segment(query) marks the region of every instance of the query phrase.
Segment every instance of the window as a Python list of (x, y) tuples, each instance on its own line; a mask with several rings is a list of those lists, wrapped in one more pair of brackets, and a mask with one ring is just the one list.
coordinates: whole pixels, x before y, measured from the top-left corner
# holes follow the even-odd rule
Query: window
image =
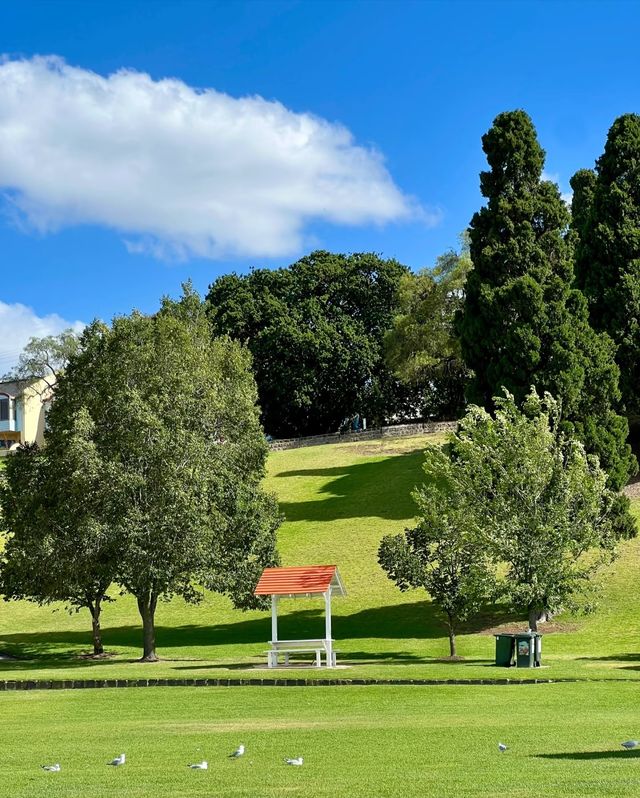
[(9, 421), (9, 397), (5, 395), (0, 395), (0, 422), (5, 421)]

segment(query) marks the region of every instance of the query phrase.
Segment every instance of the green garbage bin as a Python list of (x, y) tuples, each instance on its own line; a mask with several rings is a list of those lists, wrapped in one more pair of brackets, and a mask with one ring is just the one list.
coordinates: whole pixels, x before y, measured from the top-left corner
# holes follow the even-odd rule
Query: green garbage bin
[(495, 664), (498, 666), (509, 667), (513, 664), (514, 648), (514, 634), (495, 634), (496, 644)]
[(541, 663), (541, 635), (535, 632), (528, 631), (520, 634), (515, 634), (515, 654), (516, 666), (525, 668), (540, 667)]

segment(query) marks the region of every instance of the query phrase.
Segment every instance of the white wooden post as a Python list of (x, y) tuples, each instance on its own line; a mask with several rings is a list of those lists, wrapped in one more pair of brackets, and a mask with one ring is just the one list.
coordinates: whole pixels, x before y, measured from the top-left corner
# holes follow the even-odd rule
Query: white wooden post
[(326, 663), (327, 667), (333, 667), (332, 635), (331, 616), (331, 587), (330, 585), (324, 595), (325, 601), (325, 643)]
[[(272, 643), (276, 643), (278, 640), (278, 621), (277, 617), (278, 595), (273, 594), (271, 598), (272, 600)], [(273, 648), (269, 655), (268, 667), (276, 667), (278, 663), (278, 657), (277, 648)]]

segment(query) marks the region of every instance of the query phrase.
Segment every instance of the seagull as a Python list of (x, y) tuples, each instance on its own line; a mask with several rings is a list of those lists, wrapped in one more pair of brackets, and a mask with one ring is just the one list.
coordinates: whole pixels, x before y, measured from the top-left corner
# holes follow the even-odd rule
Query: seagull
[(623, 747), (628, 750), (632, 750), (640, 745), (640, 742), (636, 740), (629, 740), (621, 743), (622, 747)]
[(43, 770), (51, 772), (58, 772), (62, 769), (59, 763), (55, 763), (57, 764), (49, 765), (45, 765), (41, 766)]
[(500, 752), (504, 752), (509, 749), (508, 748), (504, 743), (500, 742), (498, 744), (498, 748)]
[(123, 752), (121, 755), (115, 758), (107, 764), (113, 766), (120, 766), (125, 764), (125, 755)]
[(240, 744), (236, 750), (231, 754), (230, 753), (229, 758), (238, 758), (244, 755), (245, 751), (245, 747), (244, 744)]
[(188, 765), (189, 768), (194, 769), (207, 770), (208, 768), (208, 762), (204, 760), (201, 762)]
[(303, 764), (303, 757), (298, 757), (294, 758), (285, 758), (284, 761), (286, 764), (294, 766), (302, 766)]

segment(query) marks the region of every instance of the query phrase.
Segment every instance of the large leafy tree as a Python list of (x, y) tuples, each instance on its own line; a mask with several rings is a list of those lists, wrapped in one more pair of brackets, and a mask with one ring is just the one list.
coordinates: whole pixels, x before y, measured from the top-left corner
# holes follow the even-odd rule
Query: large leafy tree
[(277, 436), (310, 434), (336, 430), (344, 418), (357, 412), (373, 421), (395, 412), (400, 401), (396, 383), (383, 360), (383, 340), (397, 307), (399, 282), (408, 269), (393, 260), (385, 260), (374, 254), (340, 255), (318, 250), (287, 268), (275, 270), (257, 269), (245, 276), (229, 275), (221, 277), (212, 284), (206, 298), (214, 335), (227, 335), (246, 344), (251, 352), (264, 425), (267, 432)]
[(93, 425), (86, 412), (80, 412), (62, 447), (59, 440), (41, 450), (35, 445), (22, 446), (6, 462), (6, 480), (0, 486), (0, 500), (8, 533), (0, 566), (0, 592), (8, 599), (27, 599), (42, 604), (61, 601), (74, 611), (86, 609), (91, 613), (93, 655), (103, 654), (100, 611), (116, 573), (119, 555), (118, 541), (109, 525), (104, 523), (100, 502), (103, 495), (102, 481), (109, 477), (91, 440)]
[(137, 313), (115, 319), (111, 327), (95, 322), (83, 334), (81, 352), (71, 359), (58, 384), (50, 416), (49, 446), (62, 445), (73, 434), (79, 415), (88, 419), (88, 440), (95, 454), (95, 470), (102, 477), (90, 494), (99, 510), (99, 521), (118, 544), (115, 580), (136, 598), (143, 625), (143, 660), (156, 660), (155, 615), (158, 600), (178, 595), (189, 601), (198, 601), (202, 584), (229, 595), (237, 607), (255, 606), (252, 590), (263, 567), (277, 563), (274, 534), (279, 522), (276, 501), (260, 489), (267, 451), (259, 420), (249, 354), (239, 345), (227, 339), (214, 339), (200, 299), (188, 288), (180, 302), (164, 301), (159, 312), (150, 318)]
[(576, 257), (576, 281), (588, 299), (591, 323), (597, 329), (608, 333), (617, 345), (617, 360), (621, 374), (622, 401), (627, 412), (634, 415), (640, 414), (640, 115), (627, 114), (617, 118), (609, 131), (603, 154), (597, 161), (595, 171), (581, 169), (572, 179), (571, 184), (574, 191), (572, 225), (577, 234)]
[(4, 376), (4, 380), (22, 380), (37, 377), (44, 381), (44, 392), (50, 392), (53, 388), (58, 377), (65, 367), (71, 357), (78, 352), (80, 344), (80, 336), (73, 329), (69, 328), (56, 335), (30, 338), (20, 355), (17, 365), (8, 373)]
[(613, 556), (620, 530), (614, 517), (615, 494), (606, 487), (607, 475), (579, 441), (566, 435), (562, 430), (560, 404), (548, 394), (541, 398), (532, 390), (520, 408), (511, 394), (496, 399), (494, 416), (478, 406), (471, 407), (450, 440), (449, 463), (441, 467), (445, 487), (447, 468), (459, 474), (455, 483), (461, 503), (479, 531), (478, 543), (498, 562), (507, 564), (502, 591), (513, 606), (528, 614), (530, 627), (536, 630), (538, 617), (543, 613), (564, 607), (588, 609), (592, 604), (596, 584), (593, 579), (599, 568)]
[(495, 568), (485, 546), (479, 544), (480, 533), (477, 514), (469, 513), (464, 471), (457, 466), (439, 446), (427, 448), (424, 469), (428, 480), (412, 494), (419, 510), (419, 523), (415, 528), (407, 530), (403, 535), (385, 536), (380, 544), (378, 558), (380, 565), (401, 590), (424, 588), (445, 615), (448, 632), (451, 658), (457, 657), (456, 636), (461, 624), (479, 610), (495, 591)]
[[(561, 608), (590, 609), (598, 590), (594, 578), (600, 567), (614, 556), (616, 541), (631, 530), (621, 530), (615, 521), (615, 494), (605, 486), (607, 477), (594, 456), (586, 454), (583, 444), (562, 432), (559, 403), (548, 394), (541, 398), (533, 390), (519, 407), (512, 394), (494, 398), (494, 415), (477, 406), (471, 406), (444, 448), (429, 447), (425, 458), (426, 483), (414, 492), (420, 509), (418, 526), (401, 536), (384, 538), (378, 556), (383, 567), (402, 589), (424, 586), (447, 615), (453, 655), (456, 624), (474, 613), (489, 594), (500, 595), (515, 609), (528, 617), (530, 627), (535, 630), (540, 615)], [(502, 574), (494, 583), (495, 572)]]
[(504, 386), (521, 401), (532, 385), (560, 399), (564, 428), (582, 439), (588, 451), (598, 454), (612, 486), (619, 489), (638, 466), (627, 443), (628, 423), (614, 411), (620, 397), (613, 341), (605, 334), (595, 332), (589, 323), (586, 302), (582, 293), (573, 286), (573, 251), (568, 210), (555, 184), (542, 179), (544, 155), (531, 120), (523, 110), (500, 114), (482, 141), (490, 169), (481, 173), (481, 189), (488, 202), (471, 220), (470, 247), (473, 267), (467, 279), (465, 303), (457, 321), (463, 356), (473, 375), (468, 398), (488, 408)]
[(397, 378), (414, 388), (420, 399), (422, 415), (440, 418), (457, 418), (463, 410), (465, 386), (469, 376), (468, 369), (462, 359), (459, 340), (454, 328), (455, 317), (464, 302), (464, 288), (468, 272), (471, 268), (467, 236), (465, 235), (460, 253), (452, 250), (438, 257), (435, 267), (404, 275), (401, 281), (399, 295), (399, 311), (385, 337), (385, 355), (388, 364)]

